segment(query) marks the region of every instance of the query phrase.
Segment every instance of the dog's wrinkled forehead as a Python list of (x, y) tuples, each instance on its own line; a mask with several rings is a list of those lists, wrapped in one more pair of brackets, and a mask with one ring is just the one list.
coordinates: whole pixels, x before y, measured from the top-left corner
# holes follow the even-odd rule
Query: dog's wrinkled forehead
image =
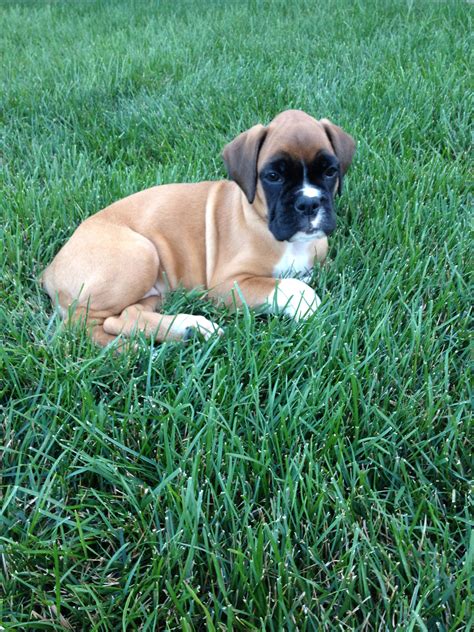
[(284, 153), (296, 160), (310, 163), (317, 153), (324, 150), (334, 155), (333, 148), (323, 125), (311, 116), (301, 111), (289, 110), (278, 115), (268, 126), (268, 132), (258, 158), (258, 170), (272, 159), (275, 155)]

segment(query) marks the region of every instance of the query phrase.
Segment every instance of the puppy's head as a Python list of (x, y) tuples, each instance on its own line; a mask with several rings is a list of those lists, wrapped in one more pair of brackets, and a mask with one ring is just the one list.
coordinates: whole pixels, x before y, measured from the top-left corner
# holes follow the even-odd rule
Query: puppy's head
[(241, 134), (224, 148), (223, 157), (230, 178), (238, 184), (245, 194), (249, 202), (257, 208), (261, 208), (267, 217), (269, 229), (278, 241), (307, 241), (331, 234), (335, 228), (334, 194), (342, 192), (342, 179), (352, 160), (355, 150), (355, 143), (351, 136), (327, 119), (317, 120), (301, 111), (289, 110), (280, 114), (266, 127), (258, 125)]

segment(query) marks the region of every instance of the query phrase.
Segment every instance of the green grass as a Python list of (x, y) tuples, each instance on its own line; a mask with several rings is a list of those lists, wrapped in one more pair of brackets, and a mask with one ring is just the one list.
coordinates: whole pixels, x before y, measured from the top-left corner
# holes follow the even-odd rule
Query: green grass
[[(466, 630), (473, 624), (470, 586), (474, 545), (469, 540), (472, 446), (469, 433), (468, 330), (469, 319), (469, 125), (468, 80), (470, 4), (461, 2), (328, 1), (170, 2), (36, 2), (3, 1), (0, 10), (2, 156), (0, 166), (1, 231), (0, 346), (0, 628), (24, 630)], [(332, 266), (314, 273), (313, 285), (324, 301), (315, 317), (299, 325), (285, 319), (258, 317), (246, 310), (233, 315), (182, 292), (169, 298), (166, 310), (202, 312), (226, 327), (224, 338), (153, 347), (146, 343), (119, 356), (93, 347), (82, 331), (61, 331), (36, 277), (81, 220), (118, 198), (154, 184), (225, 177), (220, 150), (235, 134), (292, 106), (335, 120), (358, 140), (358, 151), (338, 204), (338, 228), (331, 241)]]

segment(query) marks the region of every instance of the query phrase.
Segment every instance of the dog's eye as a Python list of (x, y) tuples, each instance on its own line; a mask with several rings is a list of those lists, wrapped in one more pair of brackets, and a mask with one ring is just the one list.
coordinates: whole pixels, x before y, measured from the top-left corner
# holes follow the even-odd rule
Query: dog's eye
[(328, 177), (332, 177), (336, 176), (338, 172), (337, 168), (333, 167), (328, 167), (325, 172), (325, 176)]
[(264, 178), (269, 182), (274, 183), (281, 182), (283, 179), (281, 175), (274, 171), (270, 171), (265, 174)]

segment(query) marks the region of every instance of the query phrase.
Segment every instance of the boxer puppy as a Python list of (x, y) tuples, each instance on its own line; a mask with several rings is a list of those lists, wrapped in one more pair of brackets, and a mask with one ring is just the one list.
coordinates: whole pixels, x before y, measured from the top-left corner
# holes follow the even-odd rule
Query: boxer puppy
[(256, 125), (236, 138), (224, 148), (223, 155), (230, 180), (156, 186), (116, 202), (87, 219), (79, 226), (42, 275), (43, 286), (66, 320), (84, 319), (95, 342), (104, 346), (121, 334), (127, 336), (138, 330), (158, 341), (184, 339), (194, 328), (207, 337), (223, 332), (216, 324), (201, 316), (184, 314), (164, 315), (156, 312), (166, 292), (179, 287), (205, 289), (212, 298), (239, 306), (243, 302), (254, 308), (266, 308), (270, 313), (281, 312), (295, 319), (308, 318), (318, 307), (320, 299), (304, 279), (309, 280), (314, 261), (324, 262), (328, 248), (328, 236), (335, 230), (334, 194), (341, 191), (343, 178), (353, 158), (356, 143), (346, 132), (326, 119), (317, 120), (302, 111), (290, 110), (278, 115), (268, 126)]

